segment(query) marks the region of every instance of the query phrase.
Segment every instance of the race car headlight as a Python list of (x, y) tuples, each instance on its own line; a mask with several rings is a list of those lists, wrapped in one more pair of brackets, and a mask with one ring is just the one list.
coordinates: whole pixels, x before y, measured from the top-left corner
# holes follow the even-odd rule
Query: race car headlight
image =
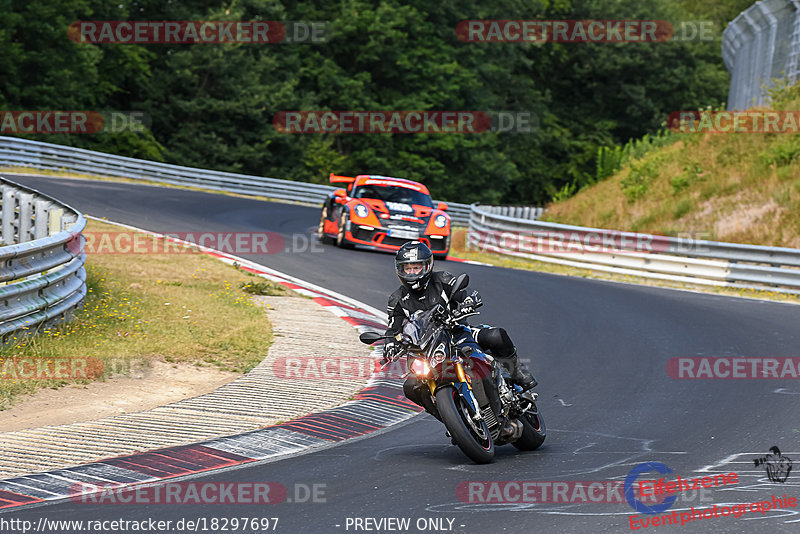
[(437, 215), (434, 220), (434, 225), (439, 228), (444, 228), (447, 223), (447, 219), (448, 218), (443, 215)]
[(357, 204), (354, 209), (355, 213), (358, 217), (365, 218), (368, 216), (369, 212), (368, 208), (362, 204)]

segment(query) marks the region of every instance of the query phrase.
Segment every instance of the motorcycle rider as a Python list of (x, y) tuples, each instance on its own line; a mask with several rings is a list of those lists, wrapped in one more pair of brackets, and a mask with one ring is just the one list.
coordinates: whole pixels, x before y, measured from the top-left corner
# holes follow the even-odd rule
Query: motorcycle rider
[[(457, 303), (455, 314), (456, 319), (472, 312), (483, 303), (477, 291), (462, 290), (453, 295), (452, 290), (456, 278), (447, 271), (433, 271), (433, 253), (423, 242), (413, 241), (405, 244), (398, 250), (395, 259), (396, 272), (402, 286), (390, 295), (388, 305), (389, 324), (385, 334), (393, 337), (402, 331), (403, 321), (415, 312), (428, 310), (439, 304), (446, 306), (443, 294), (453, 303)], [(537, 381), (519, 360), (515, 346), (504, 329), (482, 325), (478, 327), (463, 325), (466, 327), (456, 341), (467, 353), (472, 350), (488, 350), (508, 371), (513, 382), (525, 390), (536, 387)], [(411, 400), (422, 407), (419, 379), (412, 374), (404, 384), (404, 394)], [(400, 350), (399, 344), (391, 339), (383, 348), (384, 359), (392, 360)]]

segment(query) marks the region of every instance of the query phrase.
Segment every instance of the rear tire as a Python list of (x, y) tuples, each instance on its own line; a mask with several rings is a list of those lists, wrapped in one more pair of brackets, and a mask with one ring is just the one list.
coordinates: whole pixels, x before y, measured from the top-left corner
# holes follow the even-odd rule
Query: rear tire
[(443, 422), (454, 440), (463, 453), (475, 462), (481, 464), (489, 463), (493, 460), (495, 447), (489, 430), (484, 420), (476, 421), (472, 420), (465, 402), (453, 387), (445, 387), (435, 392), (436, 405)]
[(546, 426), (541, 414), (535, 404), (532, 408), (525, 413), (519, 420), (523, 425), (523, 434), (518, 440), (512, 443), (514, 447), (520, 450), (529, 451), (538, 449), (542, 444), (546, 437)]

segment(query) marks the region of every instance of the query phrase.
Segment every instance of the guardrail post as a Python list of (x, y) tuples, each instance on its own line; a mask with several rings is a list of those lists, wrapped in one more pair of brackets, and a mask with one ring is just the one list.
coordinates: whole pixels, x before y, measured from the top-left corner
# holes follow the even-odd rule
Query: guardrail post
[(14, 188), (4, 185), (2, 188), (2, 246), (11, 245), (15, 243), (16, 217), (16, 192)]
[(19, 236), (18, 234), (19, 244), (33, 240), (32, 232), (33, 200), (33, 194), (29, 193), (20, 193), (19, 195)]
[(48, 234), (53, 235), (63, 230), (62, 224), (64, 212), (64, 209), (59, 208), (49, 210), (48, 215)]
[(39, 239), (48, 236), (49, 219), (48, 208), (51, 203), (46, 200), (38, 199), (34, 203), (34, 239)]

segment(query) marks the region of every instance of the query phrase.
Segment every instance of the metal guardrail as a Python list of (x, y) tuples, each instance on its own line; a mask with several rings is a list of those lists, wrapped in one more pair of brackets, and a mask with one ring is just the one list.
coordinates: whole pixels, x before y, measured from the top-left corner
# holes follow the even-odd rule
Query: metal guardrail
[[(331, 186), (180, 166), (137, 159), (60, 145), (3, 136), (0, 140), (0, 165), (17, 166), (51, 170), (57, 170), (96, 175), (119, 177), (249, 195), (254, 195), (317, 206), (321, 206), (324, 200), (335, 188)], [(454, 224), (466, 226), (469, 219), (469, 204), (448, 203), (448, 211)]]
[(13, 333), (25, 329), (32, 330), (65, 320), (74, 309), (82, 304), (87, 292), (86, 283), (84, 239), (81, 233), (87, 222), (80, 213), (48, 196), (0, 177), (0, 223), (2, 238), (0, 249), (0, 338), (5, 340)]
[(515, 218), (492, 213), (491, 207), (473, 205), (467, 241), (468, 248), (570, 266), (649, 278), (687, 282), (696, 284), (763, 289), (784, 288), (778, 291), (800, 293), (800, 249), (783, 248), (719, 242), (687, 238), (679, 238), (574, 226)]
[(514, 206), (483, 206), (480, 208), (494, 214), (520, 219), (537, 220), (542, 214), (545, 208), (541, 207), (524, 206), (526, 207)]

